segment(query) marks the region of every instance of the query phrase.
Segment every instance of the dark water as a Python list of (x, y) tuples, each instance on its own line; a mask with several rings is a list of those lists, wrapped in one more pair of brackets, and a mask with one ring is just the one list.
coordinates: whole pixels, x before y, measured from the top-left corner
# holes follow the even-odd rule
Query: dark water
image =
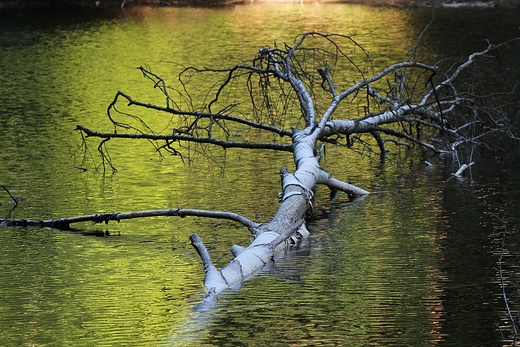
[[(203, 270), (197, 255), (189, 244), (188, 236), (196, 231), (206, 243), (219, 268), (230, 259), (229, 248), (232, 244), (247, 244), (250, 238), (246, 229), (224, 221), (158, 218), (105, 225), (82, 225), (84, 231), (110, 231), (110, 237), (90, 237), (50, 230), (0, 228), (0, 346), (150, 346), (161, 345), (211, 346), (337, 345), (352, 346), (502, 346), (501, 331), (510, 339), (511, 331), (504, 309), (498, 277), (494, 269), (501, 249), (502, 225), (490, 212), (509, 222), (504, 268), (514, 313), (520, 308), (513, 285), (520, 278), (517, 228), (520, 186), (516, 153), (476, 153), (471, 175), (463, 180), (451, 177), (455, 167), (445, 158), (431, 159), (434, 165), (426, 168), (418, 155), (392, 160), (382, 169), (375, 160), (347, 152), (329, 151), (323, 163), (337, 176), (375, 193), (362, 201), (350, 204), (344, 196), (331, 205), (324, 187), (317, 190), (315, 203), (316, 217), (309, 225), (312, 235), (306, 244), (277, 260), (272, 269), (245, 283), (240, 290), (226, 292), (212, 312), (193, 311), (203, 295)], [(160, 96), (135, 68), (143, 64), (170, 81), (183, 66), (228, 65), (251, 58), (259, 47), (293, 39), (299, 33), (310, 30), (356, 34), (356, 39), (370, 51), (375, 70), (404, 59), (432, 15), (436, 18), (420, 44), (418, 52), (428, 63), (449, 56), (458, 57), (478, 49), (486, 37), (498, 43), (520, 34), (519, 12), (495, 10), (439, 10), (382, 8), (342, 5), (245, 5), (221, 9), (135, 9), (122, 11), (67, 13), (41, 11), (0, 15), (0, 181), (24, 200), (15, 208), (0, 191), (0, 216), (38, 219), (94, 213), (177, 207), (230, 210), (260, 221), (268, 220), (277, 211), (278, 171), (282, 166), (292, 167), (290, 155), (265, 152), (227, 151), (224, 170), (200, 157), (188, 167), (175, 157), (160, 157), (148, 143), (114, 142), (109, 145), (118, 173), (103, 175), (96, 167), (99, 163), (93, 141), (85, 160), (80, 135), (74, 131), (76, 124), (107, 131), (111, 129), (104, 112), (118, 89), (142, 100), (161, 102)], [(74, 164), (89, 168), (85, 173), (74, 168)]]

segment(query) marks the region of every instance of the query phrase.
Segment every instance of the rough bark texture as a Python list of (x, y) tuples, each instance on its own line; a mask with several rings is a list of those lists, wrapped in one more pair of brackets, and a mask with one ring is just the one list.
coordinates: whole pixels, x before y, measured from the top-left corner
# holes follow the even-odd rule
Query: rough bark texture
[[(306, 238), (308, 234), (304, 221), (306, 214), (312, 207), (313, 189), (323, 175), (329, 179), (322, 179), (323, 183), (331, 181), (330, 175), (325, 175), (312, 151), (313, 146), (309, 146), (313, 137), (305, 137), (295, 136), (296, 140), (295, 147), (295, 161), (298, 167), (295, 174), (290, 174), (286, 168), (281, 169), (282, 187), (281, 204), (275, 216), (269, 223), (261, 225), (251, 230), (255, 240), (247, 247), (233, 246), (232, 251), (235, 257), (228, 265), (219, 271), (215, 268), (207, 251), (198, 235), (194, 234), (190, 237), (192, 244), (200, 255), (204, 265), (205, 276), (204, 283), (207, 289), (206, 301), (214, 301), (217, 295), (224, 290), (235, 285), (239, 284), (271, 262), (276, 254), (290, 247), (298, 244), (302, 238)], [(349, 185), (337, 184), (333, 187), (354, 195), (360, 195), (369, 194), (365, 190)]]

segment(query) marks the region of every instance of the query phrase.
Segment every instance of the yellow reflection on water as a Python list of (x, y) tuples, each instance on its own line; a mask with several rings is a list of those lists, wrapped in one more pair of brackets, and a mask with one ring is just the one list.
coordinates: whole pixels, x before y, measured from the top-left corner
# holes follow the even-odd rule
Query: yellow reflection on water
[[(155, 208), (189, 207), (235, 211), (261, 223), (271, 218), (278, 206), (276, 195), (280, 188), (278, 172), (282, 166), (293, 168), (291, 154), (283, 153), (214, 150), (224, 170), (198, 156), (192, 166), (186, 166), (176, 157), (158, 155), (149, 143), (133, 141), (111, 141), (107, 144), (118, 173), (104, 176), (97, 169), (96, 142), (90, 142), (84, 163), (81, 151), (75, 152), (82, 140), (74, 129), (78, 123), (97, 130), (113, 131), (106, 117), (106, 109), (116, 91), (122, 90), (139, 100), (161, 104), (164, 98), (135, 68), (143, 64), (172, 84), (179, 70), (189, 65), (217, 67), (251, 59), (260, 46), (290, 42), (303, 31), (337, 32), (351, 34), (370, 51), (375, 72), (390, 62), (403, 60), (423, 26), (410, 11), (346, 5), (252, 5), (220, 9), (162, 9), (140, 8), (126, 10), (110, 19), (89, 20), (64, 28), (57, 25), (46, 31), (28, 29), (23, 47), (6, 48), (2, 77), (12, 91), (5, 125), (0, 130), (2, 150), (1, 181), (18, 190), (27, 200), (12, 212), (3, 204), (2, 211), (21, 218), (48, 218), (98, 212), (119, 212)], [(110, 238), (93, 238), (50, 231), (27, 230), (1, 234), (3, 275), (0, 279), (0, 289), (7, 304), (0, 306), (0, 325), (15, 327), (0, 338), (7, 346), (14, 341), (29, 345), (158, 345), (168, 337), (169, 331), (184, 326), (202, 292), (203, 269), (188, 240), (189, 233), (197, 232), (207, 244), (219, 268), (230, 259), (229, 248), (233, 243), (248, 244), (249, 235), (246, 229), (228, 222), (167, 219), (163, 218), (97, 226), (85, 225), (80, 228), (110, 230)], [(327, 263), (317, 266), (329, 277), (323, 306), (316, 313), (316, 321), (300, 318), (313, 306), (312, 287), (304, 293), (308, 301), (299, 307), (300, 292), (293, 293), (287, 306), (277, 305), (264, 296), (252, 310), (260, 319), (273, 319), (258, 334), (269, 341), (284, 328), (298, 341), (305, 341), (307, 332), (335, 341), (342, 338), (332, 325), (351, 315), (361, 319), (365, 312), (361, 308), (375, 300), (374, 311), (385, 297), (384, 286), (368, 296), (358, 295), (359, 303), (343, 297), (342, 290), (362, 279), (361, 272), (341, 279), (344, 263), (338, 268), (326, 268)], [(404, 251), (429, 242), (415, 237), (412, 245), (398, 236), (380, 229), (376, 238), (368, 240), (354, 230), (350, 247), (359, 246), (358, 253), (388, 242), (395, 246), (359, 263), (359, 269), (374, 276), (374, 281), (382, 281), (386, 273), (399, 270), (401, 265), (383, 262)], [(336, 177), (373, 190), (386, 182), (377, 178), (379, 168), (372, 160), (332, 149), (323, 161)], [(408, 218), (399, 205), (384, 205), (385, 214), (366, 215), (362, 225), (396, 227), (392, 217)], [(171, 118), (142, 111), (141, 115), (158, 131), (167, 132)], [(258, 292), (284, 291), (284, 287), (251, 287), (243, 292), (248, 300), (256, 300)], [(358, 340), (369, 332), (383, 333), (383, 327), (362, 326), (352, 332)], [(411, 260), (418, 269), (430, 268), (430, 259), (417, 252)], [(411, 222), (425, 227), (431, 217), (418, 214)], [(227, 333), (213, 324), (206, 336), (221, 336)], [(416, 329), (431, 328), (427, 317), (420, 316)], [(412, 192), (417, 200), (428, 199), (427, 191)], [(71, 168), (74, 163), (84, 165), (89, 171), (81, 172)], [(248, 339), (246, 329), (238, 337)], [(402, 302), (401, 292), (393, 300)], [(420, 290), (428, 293), (423, 281)], [(344, 111), (357, 111), (357, 106)], [(237, 322), (247, 316), (237, 316)]]

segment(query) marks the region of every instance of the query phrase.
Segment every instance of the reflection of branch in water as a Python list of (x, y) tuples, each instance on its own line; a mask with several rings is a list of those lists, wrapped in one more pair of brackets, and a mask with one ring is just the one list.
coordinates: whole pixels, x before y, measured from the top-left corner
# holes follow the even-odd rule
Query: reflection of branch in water
[[(500, 218), (496, 215), (490, 212), (487, 212), (496, 218), (504, 225), (504, 229), (502, 233), (502, 240), (501, 244), (500, 255), (498, 259), (498, 267), (494, 269), (499, 274), (502, 296), (506, 309), (509, 320), (511, 323), (514, 335), (512, 345), (515, 346), (518, 338), (518, 333), (517, 326), (520, 322), (520, 316), (513, 317), (509, 303), (509, 302), (514, 291), (516, 290), (518, 283), (515, 286), (510, 296), (506, 294), (506, 287), (502, 267), (503, 256), (505, 247), (505, 241), (507, 233), (507, 228), (508, 222)], [(496, 324), (502, 336), (503, 341), (505, 337), (499, 326)]]
[(178, 346), (197, 345), (197, 342), (204, 338), (209, 329), (208, 329), (214, 322), (216, 318), (215, 311), (215, 307), (205, 307), (202, 309), (195, 310), (188, 315), (184, 323), (179, 327), (175, 328), (170, 337), (165, 345), (170, 346)]

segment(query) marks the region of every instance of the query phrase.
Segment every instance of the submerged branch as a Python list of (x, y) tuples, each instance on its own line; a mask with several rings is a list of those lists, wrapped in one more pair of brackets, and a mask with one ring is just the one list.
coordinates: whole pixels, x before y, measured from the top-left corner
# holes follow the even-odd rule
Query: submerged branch
[(212, 261), (210, 255), (199, 236), (193, 233), (190, 237), (192, 245), (200, 256), (203, 263), (205, 274), (204, 283), (208, 291), (204, 299), (207, 302), (215, 302), (217, 295), (226, 289), (244, 281), (248, 278), (264, 268), (264, 266), (271, 262), (276, 254), (289, 247), (293, 246), (291, 236), (298, 232), (301, 239), (308, 236), (303, 219), (298, 219), (287, 228), (280, 233), (270, 231), (266, 231), (257, 236), (253, 242), (247, 247), (242, 247), (233, 260), (226, 266), (220, 270), (217, 270)]
[(205, 210), (172, 208), (174, 209), (156, 210), (149, 210), (119, 213), (103, 213), (86, 215), (64, 218), (45, 220), (13, 219), (0, 219), (0, 225), (6, 227), (29, 227), (50, 228), (62, 230), (69, 230), (71, 224), (91, 221), (95, 223), (104, 223), (108, 224), (109, 221), (119, 221), (127, 219), (143, 218), (147, 217), (174, 216), (183, 218), (189, 216), (223, 219), (231, 220), (242, 224), (252, 230), (260, 225), (254, 222), (241, 215), (235, 213)]

